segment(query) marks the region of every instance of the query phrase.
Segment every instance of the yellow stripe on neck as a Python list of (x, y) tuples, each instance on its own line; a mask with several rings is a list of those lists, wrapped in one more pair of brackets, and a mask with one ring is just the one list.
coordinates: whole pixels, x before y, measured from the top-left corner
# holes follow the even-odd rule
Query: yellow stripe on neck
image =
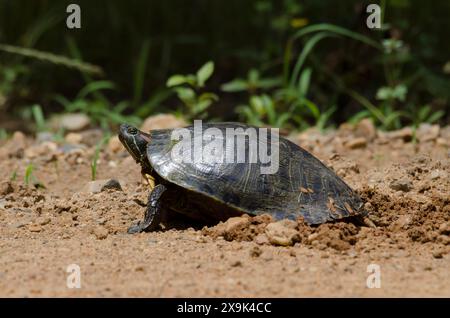
[(147, 181), (148, 185), (150, 189), (150, 191), (152, 191), (156, 184), (155, 181), (154, 177), (148, 174), (145, 174), (145, 178)]

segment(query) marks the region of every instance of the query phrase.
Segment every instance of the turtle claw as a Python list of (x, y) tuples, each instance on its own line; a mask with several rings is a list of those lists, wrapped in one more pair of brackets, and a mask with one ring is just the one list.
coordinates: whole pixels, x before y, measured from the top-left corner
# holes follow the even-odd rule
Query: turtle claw
[(140, 220), (138, 223), (129, 227), (127, 231), (128, 234), (134, 234), (139, 233), (143, 231)]

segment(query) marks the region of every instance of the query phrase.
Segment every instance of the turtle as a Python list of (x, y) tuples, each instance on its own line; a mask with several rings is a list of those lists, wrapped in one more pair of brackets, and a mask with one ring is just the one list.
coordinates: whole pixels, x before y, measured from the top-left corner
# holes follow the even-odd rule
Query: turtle
[[(259, 129), (257, 127), (235, 122), (224, 122), (220, 123), (204, 123), (199, 130), (193, 125), (183, 128), (184, 134), (189, 133), (192, 138), (191, 142), (183, 144), (184, 148), (180, 146), (180, 140), (184, 140), (187, 136), (173, 138), (180, 133), (181, 129), (161, 129), (144, 132), (129, 124), (120, 124), (118, 138), (141, 168), (142, 176), (146, 179), (150, 189), (144, 219), (130, 226), (127, 233), (155, 231), (160, 229), (160, 224), (169, 211), (178, 213), (208, 225), (246, 214), (252, 216), (270, 214), (275, 220), (288, 219), (295, 220), (301, 217), (310, 225), (319, 224), (352, 216), (364, 216), (363, 202), (359, 195), (329, 168), (310, 153), (288, 139), (276, 134), (264, 137), (263, 134), (250, 135), (251, 129)], [(235, 155), (232, 160), (207, 160), (209, 153), (202, 148), (203, 160), (182, 160), (173, 155), (176, 146), (180, 155), (192, 158), (198, 150), (194, 149), (195, 145), (205, 147), (214, 139), (217, 145), (231, 143), (239, 137), (243, 137), (245, 142), (242, 146), (245, 151), (251, 151), (251, 139), (259, 146), (278, 150), (278, 162), (277, 171), (270, 173), (262, 173), (263, 162), (259, 160), (249, 161), (250, 155), (239, 161)], [(211, 129), (215, 132), (213, 138), (204, 138)], [(210, 154), (217, 159), (224, 154), (215, 155)], [(229, 135), (229, 130), (235, 134)]]

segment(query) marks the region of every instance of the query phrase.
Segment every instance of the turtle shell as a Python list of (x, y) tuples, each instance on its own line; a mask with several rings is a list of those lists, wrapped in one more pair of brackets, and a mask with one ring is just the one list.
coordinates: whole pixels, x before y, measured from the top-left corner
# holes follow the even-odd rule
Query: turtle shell
[[(363, 213), (361, 208), (363, 204), (360, 198), (346, 183), (314, 156), (294, 143), (280, 136), (277, 143), (279, 148), (278, 169), (275, 173), (269, 174), (261, 173), (262, 162), (227, 162), (227, 160), (217, 160), (211, 163), (206, 160), (187, 162), (173, 159), (173, 147), (178, 143), (172, 139), (173, 129), (151, 131), (151, 140), (147, 147), (147, 154), (150, 164), (158, 175), (167, 181), (189, 190), (219, 201), (233, 208), (252, 215), (268, 213), (276, 219), (296, 219), (301, 216), (310, 224), (317, 224), (329, 221)], [(226, 129), (230, 128), (234, 129), (241, 128), (241, 134), (247, 134), (247, 128), (253, 127), (238, 123), (213, 123), (202, 125), (202, 132), (211, 127), (222, 134), (214, 134), (215, 142), (221, 142), (228, 147)], [(191, 149), (186, 148), (182, 149), (180, 155), (192, 156), (198, 148), (194, 149), (196, 144), (204, 147), (210, 142), (201, 135), (195, 135), (193, 126), (185, 127), (192, 135)], [(271, 138), (262, 138), (258, 135), (257, 140), (258, 146), (265, 145), (269, 150), (273, 144)], [(247, 141), (245, 146), (248, 151), (249, 144)], [(225, 152), (217, 156), (224, 156)]]

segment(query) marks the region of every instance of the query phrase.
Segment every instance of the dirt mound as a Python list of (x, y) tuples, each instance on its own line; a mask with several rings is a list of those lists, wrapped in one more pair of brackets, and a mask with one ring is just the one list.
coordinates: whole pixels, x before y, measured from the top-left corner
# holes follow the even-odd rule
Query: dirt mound
[[(301, 220), (287, 224), (280, 222), (275, 223), (283, 237), (276, 240), (272, 238), (273, 234), (266, 229), (273, 221), (269, 215), (253, 217), (245, 216), (231, 219), (214, 227), (202, 229), (203, 234), (215, 238), (220, 236), (229, 241), (254, 241), (259, 244), (286, 245), (302, 244), (322, 250), (328, 248), (339, 250), (347, 250), (363, 241), (376, 237), (388, 238), (393, 236), (402, 237), (403, 242), (407, 244), (411, 241), (423, 243), (431, 242), (444, 246), (450, 244), (450, 238), (448, 232), (450, 217), (450, 160), (437, 161), (425, 156), (417, 156), (404, 165), (393, 165), (382, 172), (384, 177), (375, 184), (365, 185), (359, 190), (361, 196), (366, 203), (364, 208), (368, 213), (366, 221), (359, 218), (315, 226), (309, 226)], [(377, 177), (380, 172), (376, 169), (368, 174)], [(342, 166), (350, 166), (346, 160)], [(294, 240), (290, 236), (298, 236)]]

